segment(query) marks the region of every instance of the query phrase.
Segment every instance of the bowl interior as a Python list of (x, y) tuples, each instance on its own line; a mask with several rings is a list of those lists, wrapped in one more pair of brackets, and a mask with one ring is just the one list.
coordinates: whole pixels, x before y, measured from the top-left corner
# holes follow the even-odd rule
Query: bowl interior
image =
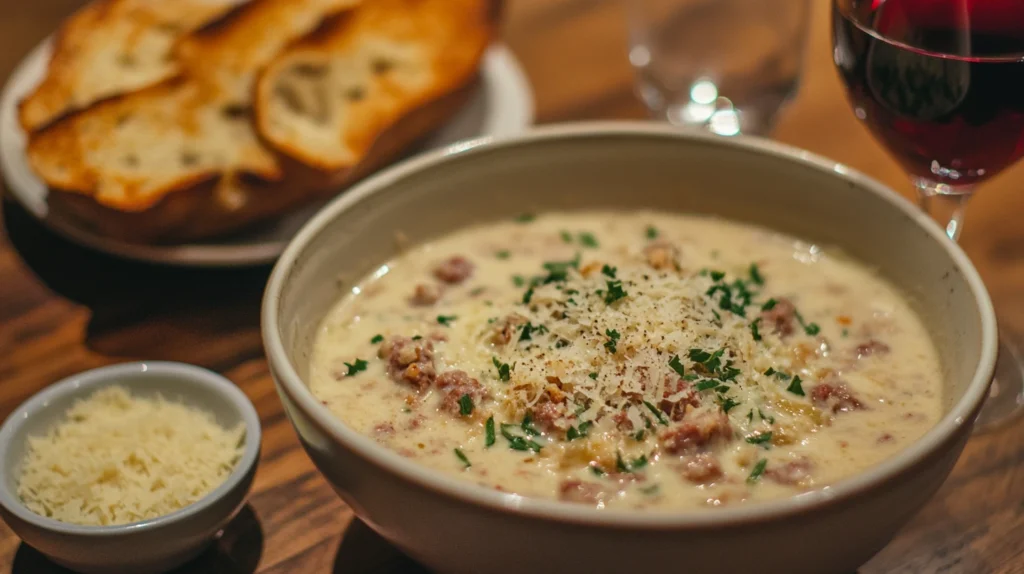
[[(212, 413), (219, 425), (229, 428), (242, 423), (246, 425), (245, 449), (233, 472), (221, 487), (226, 487), (237, 475), (254, 462), (258, 451), (260, 435), (258, 419), (242, 393), (230, 383), (214, 373), (193, 366), (173, 363), (152, 362), (115, 365), (81, 373), (54, 384), (25, 402), (9, 416), (0, 432), (0, 460), (5, 468), (0, 485), (0, 499), (10, 508), (17, 506), (34, 518), (52, 522), (68, 529), (114, 529), (126, 526), (92, 527), (61, 523), (35, 515), (22, 504), (16, 491), (29, 437), (45, 435), (53, 426), (63, 420), (65, 411), (76, 402), (103, 388), (114, 385), (124, 386), (133, 396), (152, 397), (157, 395)], [(219, 489), (206, 496), (214, 496)]]
[(944, 403), (947, 412), (961, 399), (986, 357), (984, 330), (992, 329), (989, 300), (966, 257), (913, 205), (880, 185), (837, 165), (774, 144), (657, 130), (633, 132), (613, 130), (534, 138), (479, 147), (437, 161), (417, 159), (370, 181), (328, 207), (285, 254), (296, 258), (283, 280), (277, 318), (284, 349), (299, 378), (306, 379), (313, 338), (327, 309), (360, 278), (398, 253), (402, 243), (417, 244), (462, 226), (511, 217), (524, 212), (605, 208), (626, 210), (649, 209), (714, 215), (769, 227), (826, 246), (836, 246), (889, 279), (904, 292), (931, 332), (942, 359), (945, 375)]

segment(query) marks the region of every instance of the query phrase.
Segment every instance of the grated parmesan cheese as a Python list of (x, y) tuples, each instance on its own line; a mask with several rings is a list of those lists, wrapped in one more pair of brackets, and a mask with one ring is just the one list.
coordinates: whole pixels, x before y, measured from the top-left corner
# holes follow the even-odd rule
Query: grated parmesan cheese
[(213, 414), (159, 397), (151, 399), (133, 396), (124, 387), (110, 386), (78, 401), (67, 411), (65, 418), (44, 436), (29, 438), (18, 487), (18, 494), (29, 509), (41, 515), (65, 522), (86, 525), (113, 525), (130, 523), (165, 515), (195, 502), (225, 481), (241, 456), (244, 437), (244, 424), (228, 430), (216, 424)]
[[(520, 416), (538, 402), (553, 381), (588, 407), (577, 416), (579, 420), (601, 421), (621, 411), (637, 430), (649, 425), (651, 414), (643, 404), (661, 405), (696, 398), (702, 403), (696, 409), (716, 411), (724, 394), (669, 389), (667, 384), (680, 379), (669, 363), (676, 356), (688, 374), (695, 377), (694, 364), (687, 354), (694, 349), (723, 352), (720, 362), (740, 371), (729, 384), (729, 398), (748, 405), (771, 404), (778, 394), (778, 384), (761, 374), (768, 367), (785, 361), (786, 347), (766, 329), (765, 338), (760, 344), (753, 339), (749, 322), (758, 315), (754, 304), (744, 317), (718, 309), (717, 300), (707, 294), (716, 282), (705, 273), (651, 270), (638, 255), (615, 260), (614, 277), (597, 271), (604, 261), (567, 269), (564, 280), (536, 287), (529, 303), (516, 303), (514, 312), (525, 323), (544, 328), (526, 341), (515, 341), (496, 350), (499, 359), (515, 366), (510, 389), (505, 394), (506, 409)], [(604, 298), (611, 281), (618, 282), (626, 295), (608, 305)], [(740, 428), (748, 427), (745, 410), (730, 413), (734, 425)], [(486, 328), (477, 337), (484, 340), (490, 331)], [(739, 268), (730, 280), (747, 271)], [(560, 347), (555, 343), (560, 340), (570, 343)]]

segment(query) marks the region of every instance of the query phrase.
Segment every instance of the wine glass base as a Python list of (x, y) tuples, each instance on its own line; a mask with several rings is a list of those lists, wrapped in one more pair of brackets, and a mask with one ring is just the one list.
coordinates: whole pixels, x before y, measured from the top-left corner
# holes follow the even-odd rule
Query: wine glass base
[(1000, 335), (999, 346), (999, 352), (994, 379), (990, 388), (989, 394), (975, 422), (974, 433), (982, 433), (997, 427), (1024, 413), (1024, 364), (1017, 349), (1009, 343), (1006, 337)]

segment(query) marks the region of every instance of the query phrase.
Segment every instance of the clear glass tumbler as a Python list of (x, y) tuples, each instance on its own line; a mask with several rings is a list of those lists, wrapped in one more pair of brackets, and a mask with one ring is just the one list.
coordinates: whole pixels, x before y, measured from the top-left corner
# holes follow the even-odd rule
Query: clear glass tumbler
[(720, 135), (763, 134), (771, 130), (778, 112), (798, 88), (811, 0), (626, 0), (630, 21), (630, 61), (636, 71), (638, 94), (653, 116), (675, 124), (703, 126)]

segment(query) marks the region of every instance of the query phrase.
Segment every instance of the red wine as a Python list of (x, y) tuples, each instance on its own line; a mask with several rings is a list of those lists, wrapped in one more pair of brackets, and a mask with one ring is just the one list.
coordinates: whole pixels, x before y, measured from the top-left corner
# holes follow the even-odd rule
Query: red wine
[(833, 11), (834, 58), (856, 114), (911, 175), (952, 186), (972, 185), (1000, 172), (1024, 155), (1024, 3), (1020, 0), (836, 0)]

